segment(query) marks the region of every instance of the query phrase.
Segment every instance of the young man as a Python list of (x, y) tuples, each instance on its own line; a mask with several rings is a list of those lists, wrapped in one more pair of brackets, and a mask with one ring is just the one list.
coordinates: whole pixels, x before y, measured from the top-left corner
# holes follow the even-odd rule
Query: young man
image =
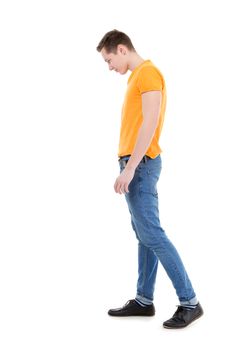
[(108, 314), (112, 316), (153, 316), (155, 312), (153, 298), (157, 269), (159, 259), (172, 282), (178, 296), (180, 304), (172, 317), (163, 323), (164, 328), (180, 328), (185, 327), (204, 314), (202, 308), (198, 301), (187, 273), (178, 252), (168, 238), (160, 223), (159, 217), (157, 184), (161, 170), (161, 149), (158, 143), (163, 124), (166, 105), (166, 88), (164, 79), (160, 71), (149, 59), (145, 60), (137, 53), (129, 37), (124, 33), (117, 30), (112, 30), (104, 35), (97, 47), (97, 51), (101, 53), (103, 59), (107, 62), (109, 69), (121, 74), (126, 74), (130, 70), (125, 98), (122, 110), (120, 138), (118, 150), (120, 173), (115, 182), (114, 189), (116, 193), (124, 194), (131, 217), (131, 224), (138, 240), (138, 277), (136, 298), (130, 300), (120, 308), (108, 310)]

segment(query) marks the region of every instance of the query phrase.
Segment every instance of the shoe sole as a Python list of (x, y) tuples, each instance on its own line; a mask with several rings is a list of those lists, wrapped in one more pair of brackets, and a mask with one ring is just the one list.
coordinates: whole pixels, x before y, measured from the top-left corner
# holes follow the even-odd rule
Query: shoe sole
[(150, 317), (155, 316), (155, 314), (149, 315), (143, 315), (139, 314), (131, 315), (117, 315), (108, 313), (109, 316), (116, 317), (139, 317), (137, 316), (142, 317)]

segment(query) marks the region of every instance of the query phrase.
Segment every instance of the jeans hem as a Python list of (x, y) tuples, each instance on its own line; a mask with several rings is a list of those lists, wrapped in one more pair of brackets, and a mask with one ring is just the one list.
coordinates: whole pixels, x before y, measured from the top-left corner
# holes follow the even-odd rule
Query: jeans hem
[(146, 297), (142, 296), (141, 295), (137, 293), (136, 295), (136, 299), (140, 301), (145, 304), (149, 305), (153, 303), (153, 299), (150, 299)]

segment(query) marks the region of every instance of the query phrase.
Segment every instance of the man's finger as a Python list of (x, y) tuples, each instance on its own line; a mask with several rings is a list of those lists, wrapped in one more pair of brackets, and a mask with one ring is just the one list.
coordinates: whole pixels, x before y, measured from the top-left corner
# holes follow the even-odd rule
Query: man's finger
[(120, 193), (121, 184), (118, 182), (117, 181), (116, 192), (119, 193)]
[(121, 193), (124, 194), (125, 192), (124, 186), (122, 186), (121, 189)]

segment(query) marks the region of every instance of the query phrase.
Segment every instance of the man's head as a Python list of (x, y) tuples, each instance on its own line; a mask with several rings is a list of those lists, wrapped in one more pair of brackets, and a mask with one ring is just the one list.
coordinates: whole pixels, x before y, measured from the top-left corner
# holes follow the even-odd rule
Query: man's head
[(96, 49), (102, 54), (103, 58), (108, 64), (110, 70), (114, 70), (120, 74), (124, 74), (128, 71), (129, 67), (129, 57), (131, 53), (136, 53), (135, 49), (129, 37), (124, 33), (115, 29), (106, 33), (99, 43)]

